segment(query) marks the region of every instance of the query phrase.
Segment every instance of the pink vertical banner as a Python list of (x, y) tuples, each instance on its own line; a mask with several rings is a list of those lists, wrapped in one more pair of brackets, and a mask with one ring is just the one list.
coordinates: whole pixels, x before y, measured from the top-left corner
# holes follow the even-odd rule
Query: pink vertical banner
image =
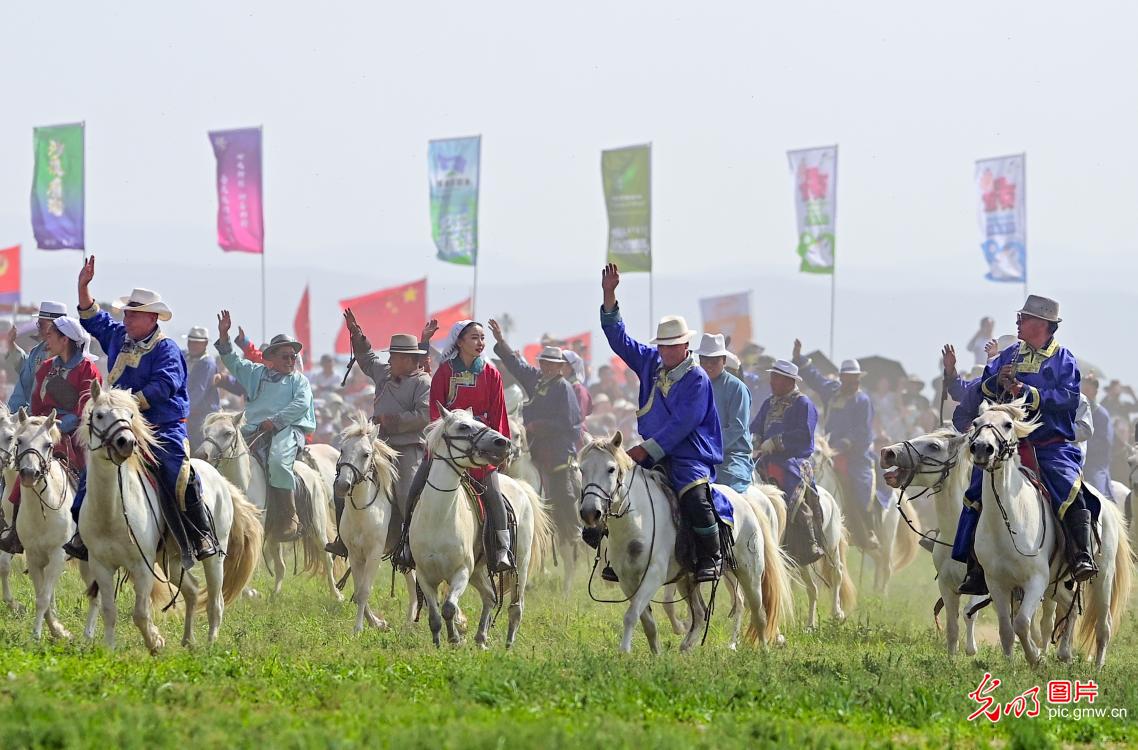
[(217, 162), (218, 219), (218, 244), (223, 250), (262, 254), (264, 249), (264, 237), (262, 191), (262, 129), (257, 127), (210, 132), (209, 137)]

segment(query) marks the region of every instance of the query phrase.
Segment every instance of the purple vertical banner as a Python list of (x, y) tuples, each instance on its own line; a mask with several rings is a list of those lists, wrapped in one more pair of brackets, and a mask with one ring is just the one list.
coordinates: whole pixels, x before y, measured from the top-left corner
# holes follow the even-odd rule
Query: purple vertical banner
[(264, 238), (262, 192), (262, 129), (257, 127), (210, 132), (209, 136), (217, 161), (218, 223), (218, 244), (223, 250), (262, 254), (264, 249)]

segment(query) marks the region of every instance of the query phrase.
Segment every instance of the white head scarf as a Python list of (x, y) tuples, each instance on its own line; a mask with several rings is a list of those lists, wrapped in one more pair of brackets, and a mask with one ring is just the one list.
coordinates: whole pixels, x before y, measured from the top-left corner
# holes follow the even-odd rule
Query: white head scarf
[(577, 382), (581, 383), (585, 383), (585, 364), (583, 358), (576, 352), (567, 348), (562, 350), (564, 358), (572, 365)]
[(53, 324), (61, 333), (73, 342), (85, 358), (91, 361), (97, 361), (98, 357), (90, 352), (91, 337), (82, 327), (77, 319), (65, 316), (54, 319)]
[(442, 361), (448, 361), (456, 355), (458, 350), (457, 345), (460, 335), (467, 326), (475, 322), (472, 320), (461, 320), (453, 324), (440, 348)]

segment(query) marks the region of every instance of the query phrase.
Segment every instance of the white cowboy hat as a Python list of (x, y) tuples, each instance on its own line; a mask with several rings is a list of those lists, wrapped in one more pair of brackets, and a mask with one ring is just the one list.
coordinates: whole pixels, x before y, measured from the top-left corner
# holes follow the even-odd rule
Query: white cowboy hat
[(187, 340), (192, 341), (202, 341), (209, 342), (209, 335), (207, 329), (201, 326), (194, 326), (193, 325), (186, 336)]
[(37, 317), (40, 319), (54, 319), (67, 316), (68, 311), (64, 303), (53, 301), (44, 301), (40, 304)]
[(143, 288), (134, 288), (128, 297), (120, 297), (112, 303), (114, 309), (122, 311), (129, 310), (140, 312), (156, 313), (161, 321), (169, 321), (172, 317), (172, 311), (162, 300), (159, 294), (155, 291)]
[(731, 370), (738, 370), (742, 367), (742, 363), (738, 356), (729, 351), (726, 354), (726, 367)]
[(860, 367), (859, 362), (855, 359), (847, 359), (842, 362), (839, 369), (839, 374), (848, 374), (859, 375), (864, 374)]
[(675, 345), (687, 343), (697, 334), (688, 328), (685, 319), (680, 316), (664, 316), (658, 323), (656, 337), (648, 343), (654, 345)]
[(698, 349), (694, 352), (699, 356), (706, 357), (726, 357), (729, 353), (725, 344), (725, 336), (722, 334), (714, 334), (704, 333), (701, 338)]
[(774, 364), (767, 372), (774, 374), (779, 374), (791, 378), (796, 381), (802, 380), (798, 373), (800, 369), (794, 364), (786, 360), (778, 359)]
[(1046, 321), (1057, 323), (1062, 320), (1059, 316), (1059, 303), (1052, 299), (1038, 295), (1033, 294), (1028, 296), (1022, 308), (1017, 313), (1042, 319)]
[(540, 354), (538, 358), (539, 361), (543, 360), (545, 361), (564, 364), (568, 363), (560, 347), (552, 346), (545, 346)]

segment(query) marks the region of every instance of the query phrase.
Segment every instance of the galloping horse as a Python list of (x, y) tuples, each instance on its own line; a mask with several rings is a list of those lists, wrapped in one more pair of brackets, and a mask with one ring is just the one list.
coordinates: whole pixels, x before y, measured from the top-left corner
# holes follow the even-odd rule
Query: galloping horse
[[(155, 569), (160, 542), (176, 549), (158, 509), (157, 485), (144, 464), (152, 462), (156, 439), (130, 391), (102, 388), (93, 381), (89, 400), (84, 410), (80, 429), (87, 448), (87, 496), (79, 515), (79, 531), (86, 542), (95, 583), (88, 595), (100, 594), (106, 646), (114, 647), (116, 617), (114, 572), (125, 567), (135, 587), (134, 621), (151, 653), (156, 653), (165, 643), (151, 617), (151, 598), (158, 576)], [(256, 568), (262, 538), (256, 510), (245, 498), (242, 492), (204, 461), (193, 460), (190, 465), (200, 481), (201, 499), (211, 517), (221, 552), (201, 562), (206, 580), (209, 643), (216, 641), (225, 605), (240, 594)], [(184, 646), (193, 644), (192, 620), (201, 592), (196, 573), (191, 570), (177, 576), (176, 585), (185, 599)]]
[[(1057, 519), (1042, 494), (1023, 474), (1017, 449), (1020, 441), (1036, 429), (1038, 423), (1026, 421), (1023, 399), (1008, 404), (982, 405), (967, 441), (974, 463), (986, 470), (981, 511), (975, 542), (975, 555), (985, 571), (991, 598), (998, 614), (1001, 643), (1006, 657), (1010, 658), (1017, 635), (1029, 664), (1038, 664), (1044, 652), (1032, 639), (1031, 621), (1044, 596), (1053, 601), (1056, 610), (1071, 619), (1076, 617), (1074, 594), (1060, 579), (1066, 566)], [(1098, 521), (1100, 545), (1095, 555), (1100, 573), (1087, 584), (1088, 596), (1079, 635), (1084, 644), (1094, 638), (1096, 665), (1102, 667), (1113, 631), (1121, 622), (1130, 586), (1130, 547), (1121, 512), (1113, 502), (1103, 501)], [(1058, 657), (1062, 662), (1072, 659), (1073, 622), (1068, 622), (1060, 638)], [(1013, 621), (1013, 592), (1022, 592), (1022, 601)], [(1049, 615), (1044, 617), (1044, 636), (1050, 630)]]
[[(354, 423), (340, 433), (340, 457), (337, 463), (334, 490), (345, 502), (339, 533), (349, 552), (349, 562), (355, 586), (353, 598), (358, 607), (354, 633), (361, 633), (366, 622), (377, 628), (386, 629), (387, 623), (371, 611), (369, 600), (378, 567), (384, 553), (392, 512), (395, 481), (395, 451), (379, 439), (377, 427), (360, 414)], [(409, 570), (405, 575), (408, 595), (407, 622), (413, 623), (418, 613), (415, 573)]]
[[(578, 454), (583, 488), (578, 510), (585, 526), (608, 528), (608, 555), (629, 604), (624, 617), (624, 634), (619, 648), (626, 653), (631, 651), (633, 630), (640, 621), (653, 653), (660, 652), (656, 625), (648, 605), (660, 588), (674, 581), (689, 605), (692, 622), (680, 648), (685, 651), (695, 645), (706, 610), (698, 585), (676, 556), (677, 531), (672, 512), (673, 492), (660, 473), (638, 468), (621, 447), (623, 436), (619, 431), (610, 440), (592, 440)], [(719, 486), (732, 505), (735, 570), (725, 569), (724, 574), (732, 587), (740, 589), (751, 618), (747, 639), (772, 644), (784, 642), (779, 627), (792, 617), (791, 573), (769, 522), (768, 512), (751, 499), (723, 486)], [(741, 631), (742, 611), (738, 608), (728, 648), (735, 649)]]
[[(250, 448), (241, 431), (245, 414), (223, 411), (208, 415), (203, 425), (203, 441), (195, 455), (215, 466), (221, 475), (241, 488), (256, 507), (263, 510), (266, 506), (267, 475), (263, 465), (253, 459)], [(337, 590), (333, 557), (324, 548), (330, 537), (329, 507), (331, 487), (335, 474), (335, 459), (333, 459), (331, 473), (326, 476), (323, 468), (318, 472), (299, 459), (293, 464), (296, 481), (304, 484), (311, 500), (312, 516), (311, 523), (305, 525), (302, 541), (305, 573), (322, 573), (330, 593), (336, 601), (343, 601), (343, 595)], [(281, 593), (287, 568), (284, 556), (284, 543), (267, 542), (272, 569), (275, 579), (273, 595)]]
[[(483, 560), (482, 527), (475, 509), (477, 500), (467, 488), (467, 470), (500, 463), (509, 451), (509, 439), (475, 419), (469, 410), (442, 411), (442, 417), (428, 427), (427, 446), (432, 458), (427, 481), (411, 519), (408, 540), (417, 569), (418, 579), (428, 610), (433, 643), (439, 646), (442, 624), (445, 619), (450, 643), (460, 643), (455, 621), (462, 592), (472, 583), (482, 598), (482, 610), (475, 642), (485, 649), (494, 606), (499, 600)], [(523, 615), (525, 591), (530, 573), (541, 565), (552, 544), (552, 523), (545, 505), (532, 488), (501, 474), (498, 479), (502, 496), (512, 505), (516, 518), (515, 558), (516, 572), (503, 576), (502, 590), (512, 592), (506, 646), (512, 647)], [(439, 587), (445, 581), (449, 588), (440, 612)]]

